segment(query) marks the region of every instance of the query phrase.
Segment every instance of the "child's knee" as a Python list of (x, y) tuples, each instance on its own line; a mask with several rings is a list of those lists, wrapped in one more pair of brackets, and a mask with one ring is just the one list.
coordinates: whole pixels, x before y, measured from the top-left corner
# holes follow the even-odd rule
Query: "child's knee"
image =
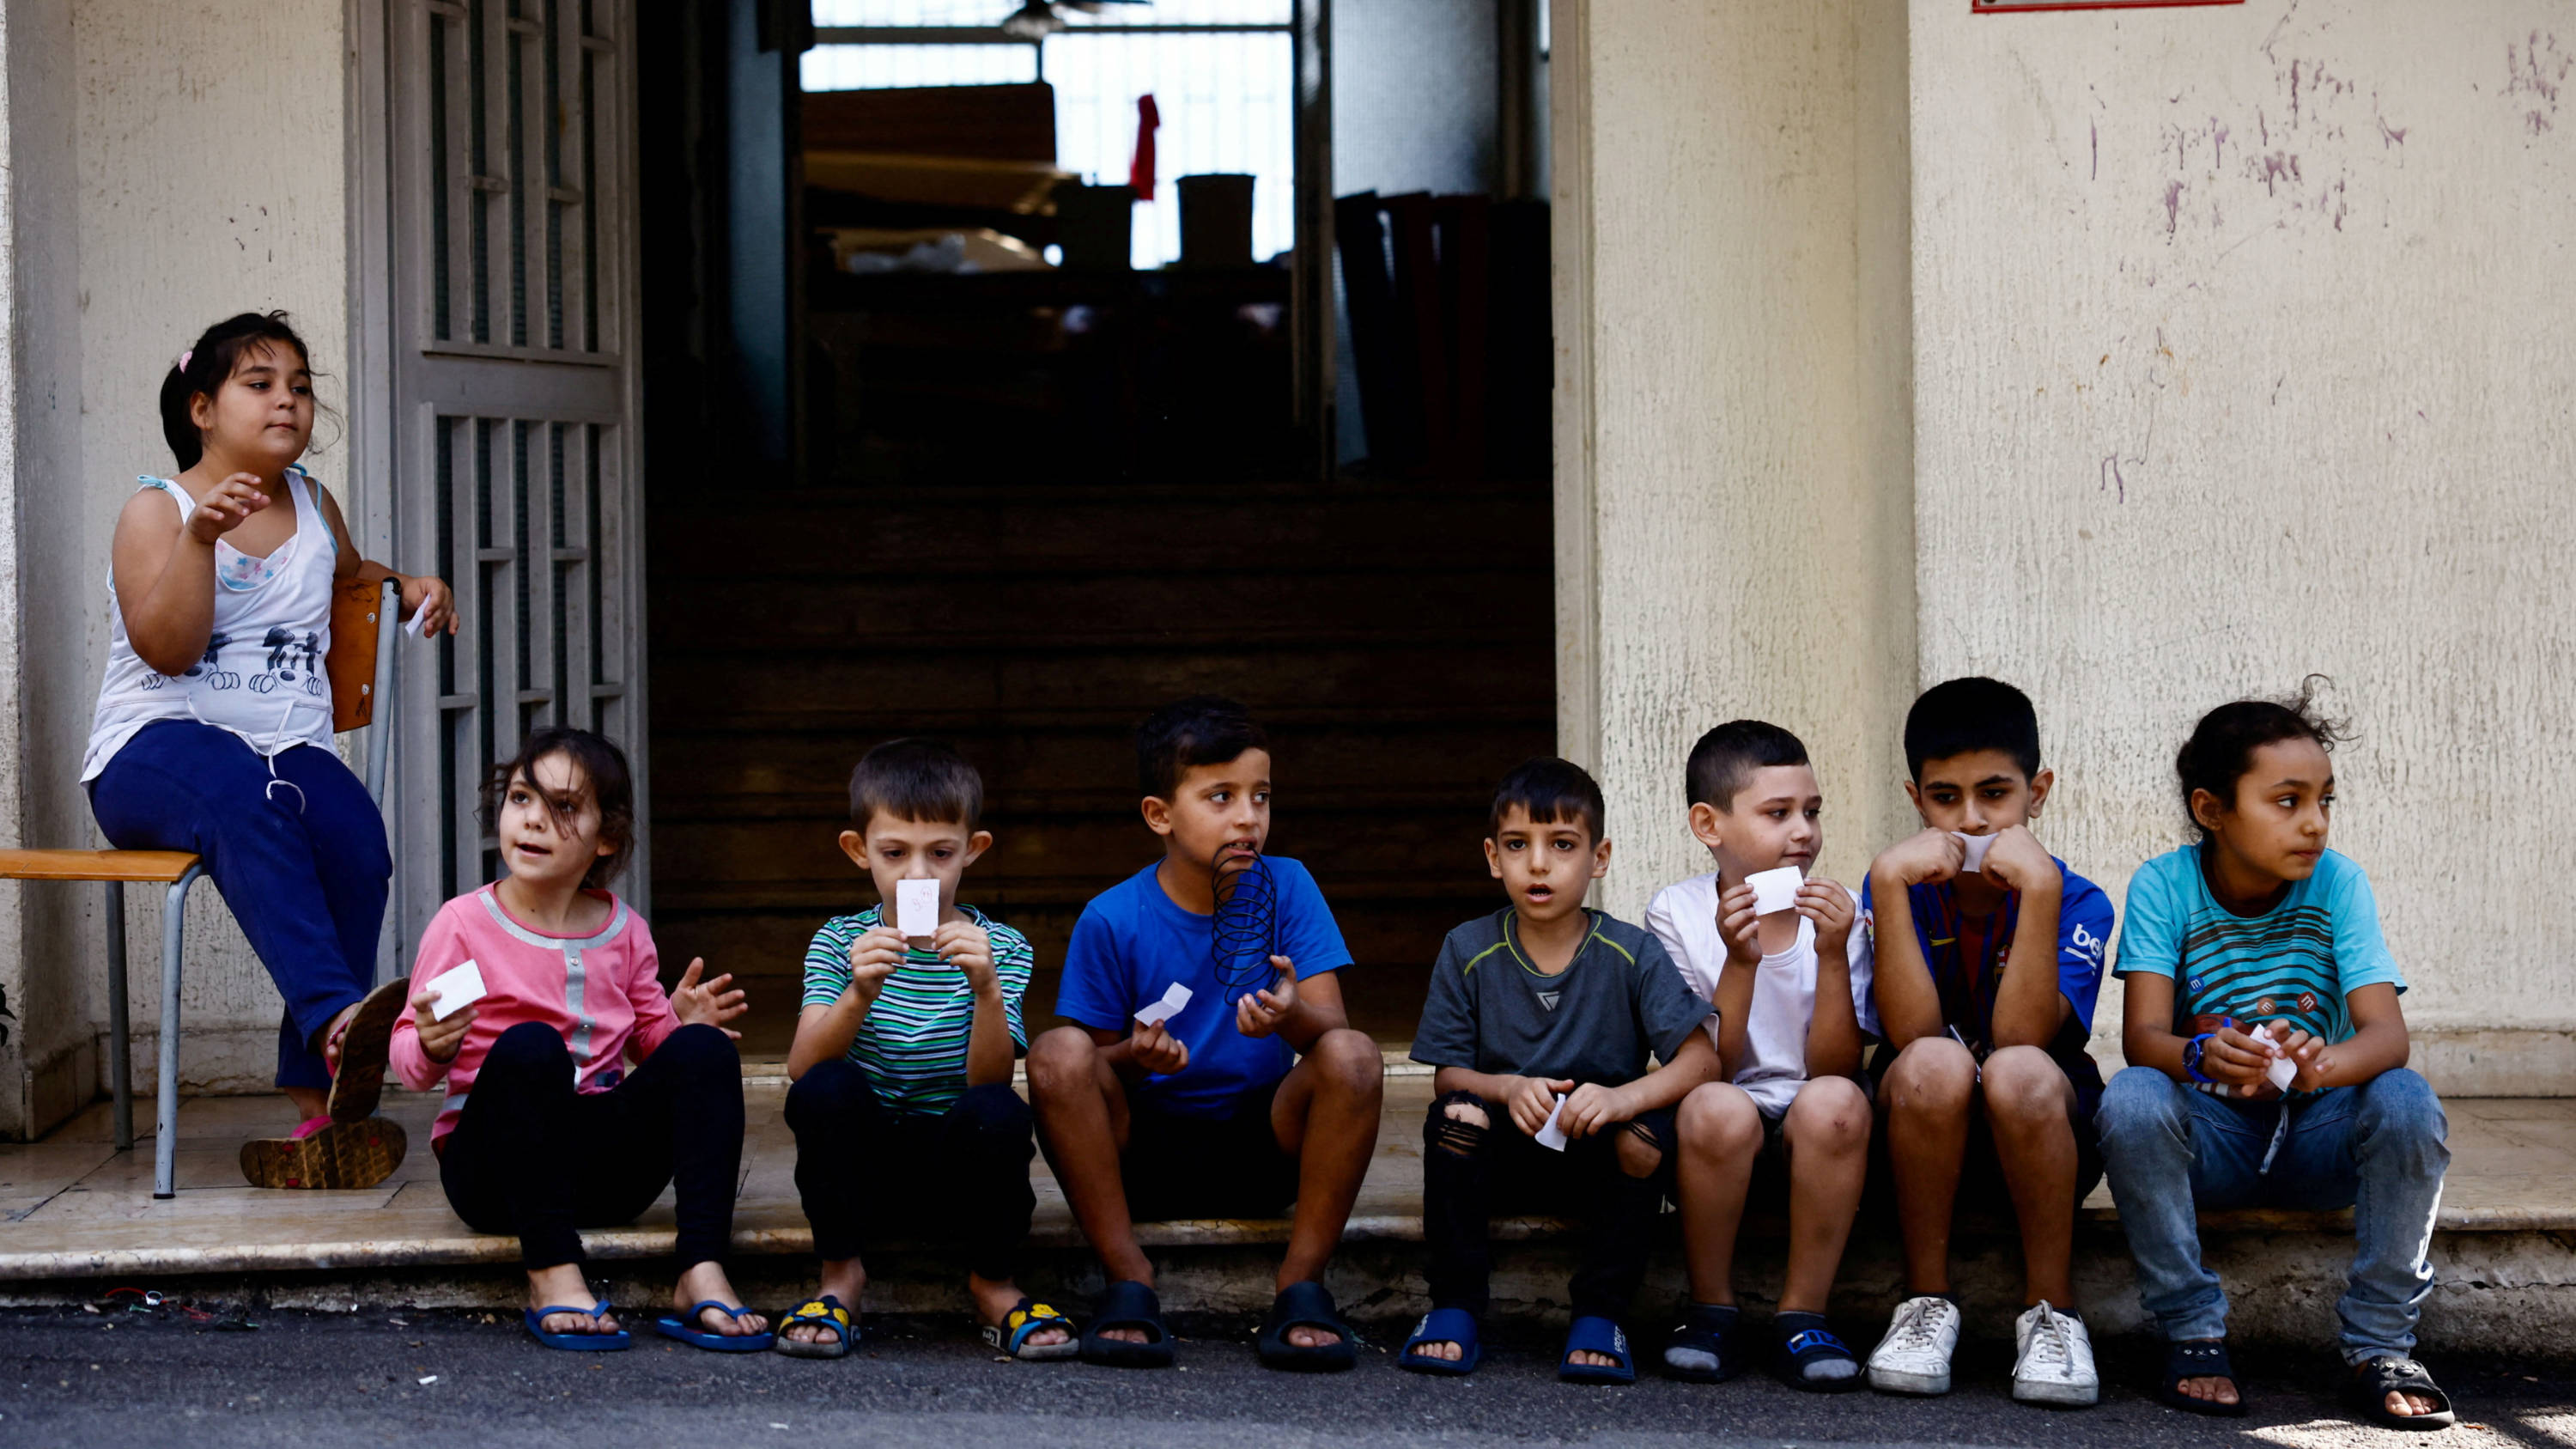
[(1084, 1029), (1068, 1026), (1048, 1030), (1032, 1042), (1025, 1062), (1032, 1094), (1038, 1095), (1092, 1089), (1098, 1048)]
[(1664, 1143), (1647, 1122), (1631, 1120), (1619, 1129), (1614, 1151), (1619, 1168), (1623, 1175), (1633, 1179), (1641, 1179), (1653, 1176), (1662, 1168), (1665, 1157)]
[(1308, 1054), (1327, 1081), (1340, 1090), (1354, 1095), (1381, 1096), (1383, 1091), (1384, 1065), (1383, 1054), (1372, 1039), (1356, 1029), (1342, 1028), (1327, 1032), (1317, 1040)]
[(740, 1075), (740, 1052), (722, 1028), (706, 1023), (692, 1023), (678, 1027), (653, 1052), (655, 1059), (666, 1059), (666, 1069), (676, 1069), (707, 1080), (718, 1080), (729, 1077), (738, 1084)]
[(569, 1075), (570, 1050), (556, 1028), (541, 1022), (523, 1022), (502, 1032), (487, 1053), (478, 1076), (491, 1073), (497, 1068), (503, 1073), (525, 1069)]
[(1027, 1102), (1005, 1081), (967, 1088), (954, 1108), (964, 1115), (969, 1126), (979, 1138), (994, 1139), (1026, 1138), (1033, 1132), (1033, 1114)]
[(819, 1114), (842, 1114), (859, 1105), (858, 1096), (871, 1093), (863, 1069), (845, 1058), (834, 1058), (812, 1064), (803, 1075), (791, 1083), (786, 1094), (784, 1112), (792, 1129), (801, 1122), (809, 1123)]
[(2069, 1088), (2063, 1071), (2042, 1049), (2017, 1045), (1994, 1052), (1984, 1064), (1982, 1093), (1989, 1114), (2008, 1125), (2064, 1119)]
[(2447, 1161), (2447, 1118), (2436, 1093), (2419, 1073), (2403, 1067), (2390, 1069), (2360, 1088), (2355, 1120), (2369, 1146), (2394, 1147), (2410, 1159)]
[(1783, 1125), (1795, 1145), (1810, 1150), (1856, 1150), (1867, 1144), (1872, 1122), (1868, 1099), (1855, 1082), (1843, 1076), (1814, 1077), (1800, 1088), (1789, 1109)]
[(1488, 1138), (1491, 1127), (1490, 1109), (1481, 1098), (1472, 1093), (1461, 1091), (1443, 1094), (1433, 1104), (1426, 1118), (1425, 1146), (1427, 1151), (1455, 1158), (1471, 1157), (1481, 1150)]
[(1977, 1082), (1977, 1063), (1967, 1048), (1948, 1036), (1926, 1036), (1906, 1045), (1884, 1075), (1882, 1086), (1891, 1111), (1942, 1114), (1965, 1111)]
[(2184, 1129), (2184, 1110), (2178, 1098), (2176, 1083), (2158, 1069), (2133, 1065), (2118, 1072), (2106, 1087), (2096, 1115), (2096, 1128), (2106, 1152), (2147, 1135), (2162, 1134), (2180, 1137)]
[(1714, 1082), (1695, 1087), (1683, 1100), (1676, 1111), (1676, 1130), (1682, 1150), (1690, 1155), (1729, 1158), (1750, 1154), (1760, 1148), (1763, 1130), (1760, 1112), (1748, 1094), (1731, 1084)]

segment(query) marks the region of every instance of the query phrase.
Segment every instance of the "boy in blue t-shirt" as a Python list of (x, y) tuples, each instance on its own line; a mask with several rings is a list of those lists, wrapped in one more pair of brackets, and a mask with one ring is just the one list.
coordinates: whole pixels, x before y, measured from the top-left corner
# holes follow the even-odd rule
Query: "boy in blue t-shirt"
[[(1382, 1061), (1376, 1044), (1348, 1025), (1337, 972), (1353, 960), (1311, 875), (1295, 861), (1261, 855), (1270, 825), (1271, 763), (1266, 736), (1235, 701), (1201, 695), (1163, 707), (1139, 727), (1137, 746), (1144, 823), (1164, 840), (1164, 858), (1092, 899), (1077, 923), (1067, 951), (1056, 1011), (1076, 1024), (1045, 1033), (1029, 1051), (1028, 1074), (1042, 1145), (1108, 1280), (1081, 1343), (1087, 1361), (1136, 1366), (1168, 1366), (1173, 1347), (1152, 1288), (1153, 1270), (1132, 1231), (1135, 1219), (1273, 1216), (1295, 1203), (1290, 1239), (1260, 1338), (1261, 1361), (1276, 1368), (1346, 1368), (1357, 1360), (1354, 1339), (1320, 1280), (1374, 1151), (1382, 1097)], [(1167, 1021), (1155, 1017), (1176, 985), (1189, 995)]]
[(2449, 1157), (2443, 1108), (2424, 1078), (2406, 1067), (2411, 1043), (2398, 999), (2406, 984), (2381, 934), (2373, 893), (2359, 865), (2326, 847), (2335, 785), (2328, 749), (2339, 737), (2302, 696), (2292, 701), (2239, 700), (2204, 715), (2176, 761), (2184, 799), (2201, 841), (2147, 861), (2132, 878), (2117, 970), (2124, 980), (2123, 1069), (2108, 1086), (2099, 1114), (2102, 1148), (2145, 1308), (2167, 1342), (2159, 1398), (2189, 1413), (2241, 1416), (2246, 1406), (2224, 1342), (2228, 1301), (2200, 1254), (2196, 1208), (2354, 1209), (2356, 1252), (2339, 1312), (2347, 1400), (2369, 1421), (2389, 1428), (2441, 1428), (2455, 1421), (2450, 1401), (2411, 1353), (2421, 1306), (2434, 1281), (2428, 1253)]
[(2108, 895), (2050, 855), (2031, 832), (2054, 778), (2041, 766), (2036, 711), (2020, 689), (1977, 676), (1936, 684), (1911, 706), (1904, 732), (1909, 794), (1926, 828), (1878, 855), (1863, 898), (1874, 945), (1876, 1010), (1888, 1044), (1873, 1061), (1910, 1292), (1867, 1364), (1871, 1386), (1887, 1393), (1947, 1393), (1961, 1314), (1950, 1289), (1947, 1250), (1960, 1191), (2013, 1209), (2023, 1246), (2025, 1310), (2016, 1321), (2015, 1399), (2069, 1407), (2097, 1403), (2100, 1383), (2070, 1277), (2074, 1212), (2102, 1175), (2093, 1121), (2103, 1082), (2086, 1049), (2114, 914)]

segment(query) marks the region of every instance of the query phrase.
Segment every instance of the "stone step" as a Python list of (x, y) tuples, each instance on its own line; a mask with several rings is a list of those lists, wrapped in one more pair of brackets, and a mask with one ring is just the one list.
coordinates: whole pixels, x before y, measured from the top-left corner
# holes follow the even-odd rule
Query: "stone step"
[[(151, 1143), (121, 1154), (110, 1148), (103, 1104), (38, 1144), (0, 1146), (0, 1302), (66, 1302), (94, 1297), (109, 1282), (157, 1287), (196, 1283), (281, 1303), (515, 1304), (516, 1240), (471, 1233), (448, 1211), (426, 1143), (434, 1097), (392, 1092), (386, 1110), (411, 1132), (415, 1150), (390, 1182), (363, 1192), (287, 1194), (243, 1186), (235, 1163), (242, 1139), (276, 1130), (288, 1113), (275, 1097), (193, 1098), (183, 1106), (177, 1199), (150, 1199)], [(2433, 1247), (2440, 1278), (2426, 1312), (2425, 1339), (2440, 1350), (2504, 1350), (2565, 1334), (2576, 1319), (2576, 1205), (2564, 1188), (2576, 1159), (2576, 1100), (2467, 1099), (2450, 1103), (2454, 1160)], [(2351, 1247), (2349, 1213), (2205, 1212), (2204, 1249), (2236, 1294), (2233, 1333), (2252, 1340), (2327, 1342)], [(1408, 1063), (1392, 1067), (1379, 1150), (1328, 1281), (1355, 1321), (1392, 1322), (1421, 1313), (1420, 1123), (1431, 1096), (1429, 1072)], [(811, 1271), (811, 1237), (792, 1188), (793, 1142), (778, 1114), (786, 1082), (756, 1066), (746, 1085), (752, 1120), (734, 1242), (740, 1286), (763, 1303), (797, 1293)], [(1171, 1311), (1252, 1312), (1265, 1306), (1285, 1219), (1180, 1221), (1139, 1225)], [(1497, 1313), (1515, 1315), (1559, 1312), (1573, 1255), (1567, 1224), (1547, 1217), (1498, 1219)], [(2105, 1190), (2089, 1201), (2078, 1220), (2078, 1287), (2097, 1335), (2141, 1326), (2116, 1213)], [(1954, 1240), (1954, 1282), (1981, 1328), (1998, 1331), (2018, 1305), (2018, 1249), (2006, 1222), (1964, 1220)], [(584, 1232), (584, 1242), (618, 1302), (655, 1302), (673, 1239), (668, 1195), (633, 1226)], [(1904, 1288), (1891, 1227), (1865, 1214), (1839, 1276), (1833, 1307), (1856, 1333), (1881, 1321)], [(1099, 1285), (1097, 1271), (1041, 1158), (1030, 1286), (1078, 1301)], [(872, 1310), (951, 1312), (961, 1295), (951, 1254), (895, 1244), (870, 1261)], [(1746, 1301), (1760, 1307), (1777, 1288), (1784, 1221), (1778, 1204), (1756, 1203), (1744, 1229), (1737, 1278)], [(1637, 1308), (1642, 1320), (1660, 1318), (1682, 1291), (1678, 1251), (1669, 1228)]]

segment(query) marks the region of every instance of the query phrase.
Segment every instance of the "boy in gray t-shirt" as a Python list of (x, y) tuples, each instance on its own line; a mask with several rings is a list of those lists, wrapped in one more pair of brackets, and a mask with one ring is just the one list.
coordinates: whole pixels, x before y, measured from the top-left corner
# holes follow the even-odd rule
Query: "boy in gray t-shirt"
[(1710, 1008), (1688, 990), (1661, 944), (1646, 931), (1582, 906), (1589, 883), (1607, 870), (1600, 789), (1583, 770), (1560, 759), (1541, 758), (1514, 770), (1496, 792), (1486, 850), (1490, 872), (1505, 883), (1510, 907), (1453, 929), (1443, 945), (1411, 1056), (1435, 1069), (1435, 1098), (1426, 1121), (1424, 1224), (1433, 1308), (1406, 1344), (1399, 1363), (1417, 1371), (1463, 1375), (1479, 1361), (1478, 1320), (1488, 1303), (1489, 1217), (1496, 1207), (1580, 1215), (1587, 1229), (1570, 1292), (1574, 1316), (1558, 1372), (1569, 1381), (1633, 1382), (1633, 1358), (1617, 1320), (1643, 1277), (1648, 1232), (1670, 1183), (1678, 1149), (1673, 1104), (1718, 1074), (1718, 1055), (1702, 1025)]

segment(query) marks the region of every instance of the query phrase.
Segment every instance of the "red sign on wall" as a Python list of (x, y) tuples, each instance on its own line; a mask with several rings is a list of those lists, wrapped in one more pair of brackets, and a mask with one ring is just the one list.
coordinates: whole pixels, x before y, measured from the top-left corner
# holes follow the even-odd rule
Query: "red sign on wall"
[(2225, 5), (2243, 4), (2246, 0), (1971, 0), (1972, 10), (1980, 13), (2052, 11), (2121, 8), (2169, 8), (2183, 6)]

